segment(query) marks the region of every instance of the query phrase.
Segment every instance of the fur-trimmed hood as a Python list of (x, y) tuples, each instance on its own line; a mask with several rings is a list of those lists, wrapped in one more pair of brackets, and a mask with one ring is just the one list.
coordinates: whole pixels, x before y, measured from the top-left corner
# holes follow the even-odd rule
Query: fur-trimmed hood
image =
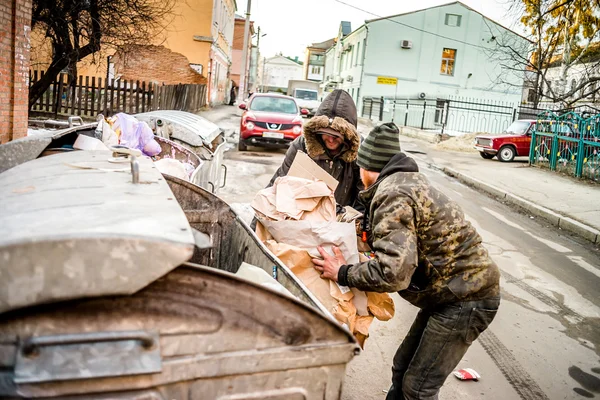
[(320, 129), (328, 127), (340, 132), (344, 137), (346, 148), (343, 153), (339, 156), (344, 162), (352, 162), (356, 160), (360, 141), (360, 136), (357, 131), (357, 112), (356, 107), (352, 98), (346, 91), (336, 89), (327, 96), (321, 104), (314, 117), (303, 126), (306, 148), (309, 156), (314, 159), (326, 154), (325, 149), (317, 134)]

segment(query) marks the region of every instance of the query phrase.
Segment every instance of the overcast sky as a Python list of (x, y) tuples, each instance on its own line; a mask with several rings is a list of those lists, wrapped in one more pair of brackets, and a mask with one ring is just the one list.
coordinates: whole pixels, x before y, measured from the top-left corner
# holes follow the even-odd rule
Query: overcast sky
[[(269, 57), (281, 51), (288, 56), (298, 56), (303, 59), (304, 50), (307, 45), (314, 42), (321, 42), (336, 36), (341, 20), (351, 21), (352, 31), (362, 25), (365, 19), (372, 19), (377, 17), (358, 10), (334, 0), (252, 0), (251, 9), (251, 20), (255, 21), (255, 27), (261, 26), (261, 34), (266, 34), (260, 41), (260, 48), (261, 56)], [(343, 2), (360, 8), (379, 16), (388, 16), (447, 3), (452, 0), (342, 0)], [(507, 3), (512, 0), (461, 0), (467, 5), (494, 20), (518, 32), (523, 33), (522, 27), (507, 12)], [(245, 16), (247, 0), (236, 0), (238, 9), (237, 13)]]

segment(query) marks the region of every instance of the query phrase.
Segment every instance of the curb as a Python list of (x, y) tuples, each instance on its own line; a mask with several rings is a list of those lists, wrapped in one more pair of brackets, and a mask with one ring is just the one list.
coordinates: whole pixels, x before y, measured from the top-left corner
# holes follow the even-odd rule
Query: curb
[(600, 231), (573, 219), (536, 204), (519, 196), (509, 193), (504, 190), (479, 180), (447, 167), (439, 167), (429, 163), (429, 166), (446, 174), (456, 179), (469, 186), (482, 190), (491, 196), (515, 205), (531, 214), (545, 219), (555, 226), (564, 230), (582, 237), (587, 240), (593, 243), (600, 243)]

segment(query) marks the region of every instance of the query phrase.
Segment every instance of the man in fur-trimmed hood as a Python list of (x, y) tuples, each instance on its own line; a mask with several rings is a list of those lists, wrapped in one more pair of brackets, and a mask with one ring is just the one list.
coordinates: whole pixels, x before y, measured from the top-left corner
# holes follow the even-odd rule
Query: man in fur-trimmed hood
[(298, 151), (303, 151), (322, 168), (336, 179), (339, 183), (335, 193), (336, 202), (341, 206), (351, 206), (359, 209), (363, 208), (357, 202), (358, 193), (362, 188), (359, 169), (356, 162), (361, 137), (357, 131), (357, 111), (352, 97), (344, 90), (336, 89), (323, 100), (314, 117), (304, 124), (303, 135), (294, 140), (287, 151), (284, 161), (271, 180), (268, 186), (272, 186), (276, 178), (287, 174), (295, 158)]

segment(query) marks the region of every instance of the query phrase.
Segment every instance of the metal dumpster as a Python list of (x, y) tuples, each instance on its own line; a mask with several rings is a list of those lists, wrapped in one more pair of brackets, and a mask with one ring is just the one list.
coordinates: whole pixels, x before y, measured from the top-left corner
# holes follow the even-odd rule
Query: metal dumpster
[[(110, 152), (76, 151), (44, 157), (17, 166), (0, 174), (0, 278), (0, 398), (139, 399), (339, 399), (346, 365), (358, 349), (350, 332), (339, 325), (286, 267), (262, 246), (243, 221), (220, 199), (187, 181), (161, 176), (148, 158), (139, 158), (139, 184), (134, 184), (129, 168), (109, 163)], [(232, 275), (244, 261), (265, 270), (294, 295), (286, 295)]]
[(161, 110), (133, 115), (135, 118), (148, 124), (157, 136), (160, 136), (181, 144), (196, 153), (204, 162), (199, 175), (199, 186), (207, 188), (214, 194), (226, 184), (226, 167), (223, 163), (226, 142), (223, 132), (217, 125), (198, 115), (187, 112), (172, 110)]
[[(172, 158), (193, 164), (196, 169), (191, 178), (192, 182), (214, 193), (224, 186), (226, 182), (226, 166), (222, 164), (225, 150), (225, 141), (223, 133), (217, 125), (201, 117), (191, 113), (179, 111), (164, 110), (134, 115), (136, 119), (147, 122), (154, 132), (163, 152), (153, 159)], [(96, 129), (98, 122), (74, 126), (41, 135), (32, 136), (12, 142), (0, 147), (0, 172), (26, 161), (42, 156), (72, 151), (74, 142), (80, 134), (92, 137), (97, 137)]]

